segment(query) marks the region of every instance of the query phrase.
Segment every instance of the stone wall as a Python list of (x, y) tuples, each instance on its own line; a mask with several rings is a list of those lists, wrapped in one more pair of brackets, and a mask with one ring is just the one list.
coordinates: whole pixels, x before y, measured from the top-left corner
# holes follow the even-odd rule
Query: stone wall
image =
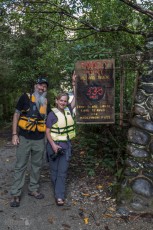
[(147, 212), (153, 212), (153, 35), (150, 34), (146, 40), (145, 50), (143, 58), (142, 69), (143, 70), (138, 82), (138, 86), (135, 98), (134, 111), (134, 115), (131, 121), (131, 127), (128, 132), (127, 157), (125, 164), (124, 179), (121, 186), (121, 191), (118, 195), (119, 207), (119, 211), (123, 213), (128, 211)]

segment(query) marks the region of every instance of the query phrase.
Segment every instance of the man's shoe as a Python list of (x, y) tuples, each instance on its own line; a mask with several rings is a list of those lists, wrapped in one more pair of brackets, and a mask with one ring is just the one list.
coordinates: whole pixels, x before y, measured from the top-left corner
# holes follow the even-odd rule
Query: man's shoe
[(10, 202), (10, 206), (13, 207), (19, 207), (20, 205), (20, 197), (18, 196), (13, 196)]
[(29, 192), (28, 195), (31, 196), (32, 196), (37, 199), (43, 199), (44, 198), (44, 194), (40, 193), (37, 191), (33, 192)]

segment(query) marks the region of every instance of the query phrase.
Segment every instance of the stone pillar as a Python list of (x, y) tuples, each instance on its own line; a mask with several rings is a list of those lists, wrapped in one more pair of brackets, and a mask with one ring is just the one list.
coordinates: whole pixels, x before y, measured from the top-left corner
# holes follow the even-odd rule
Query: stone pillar
[(153, 212), (153, 33), (147, 36), (146, 40), (144, 56), (144, 60), (142, 64), (142, 73), (140, 77), (139, 76), (138, 86), (135, 98), (134, 111), (134, 115), (131, 121), (131, 127), (128, 132), (127, 157), (125, 162), (124, 179), (121, 185), (121, 190), (118, 194), (119, 209), (117, 210), (122, 214), (126, 214), (124, 213), (128, 211), (143, 212)]

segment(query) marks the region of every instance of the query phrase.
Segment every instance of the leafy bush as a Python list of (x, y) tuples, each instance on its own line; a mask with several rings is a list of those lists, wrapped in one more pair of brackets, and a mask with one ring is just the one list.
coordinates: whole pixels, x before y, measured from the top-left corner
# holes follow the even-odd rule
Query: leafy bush
[(126, 139), (127, 132), (127, 128), (123, 129), (116, 125), (97, 125), (91, 124), (93, 125), (82, 125), (78, 127), (77, 128), (77, 136), (74, 143), (75, 147), (80, 154), (84, 153), (84, 158), (85, 168), (88, 173), (90, 176), (94, 175), (97, 168), (103, 168), (107, 170), (111, 173), (116, 173), (116, 174), (118, 178), (121, 174), (122, 173), (117, 173), (122, 171), (125, 155), (125, 150), (127, 138)]

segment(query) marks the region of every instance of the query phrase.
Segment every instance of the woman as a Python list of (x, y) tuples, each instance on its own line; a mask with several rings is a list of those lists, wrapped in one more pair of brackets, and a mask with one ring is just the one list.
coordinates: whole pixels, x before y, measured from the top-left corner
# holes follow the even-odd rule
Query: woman
[[(75, 97), (72, 101), (68, 106), (68, 101), (69, 97), (67, 93), (63, 92), (65, 93), (60, 93), (56, 98), (55, 103), (57, 108), (53, 108), (51, 112), (49, 113), (46, 124), (46, 134), (48, 142), (47, 143), (47, 153), (49, 161), (51, 174), (51, 178), (53, 183), (56, 202), (56, 204), (60, 206), (64, 205), (65, 193), (65, 185), (70, 158), (71, 156), (71, 139), (76, 136), (75, 135), (74, 122), (72, 114), (72, 111), (75, 106)], [(72, 79), (73, 79), (72, 83), (75, 91), (75, 74), (74, 73)]]

